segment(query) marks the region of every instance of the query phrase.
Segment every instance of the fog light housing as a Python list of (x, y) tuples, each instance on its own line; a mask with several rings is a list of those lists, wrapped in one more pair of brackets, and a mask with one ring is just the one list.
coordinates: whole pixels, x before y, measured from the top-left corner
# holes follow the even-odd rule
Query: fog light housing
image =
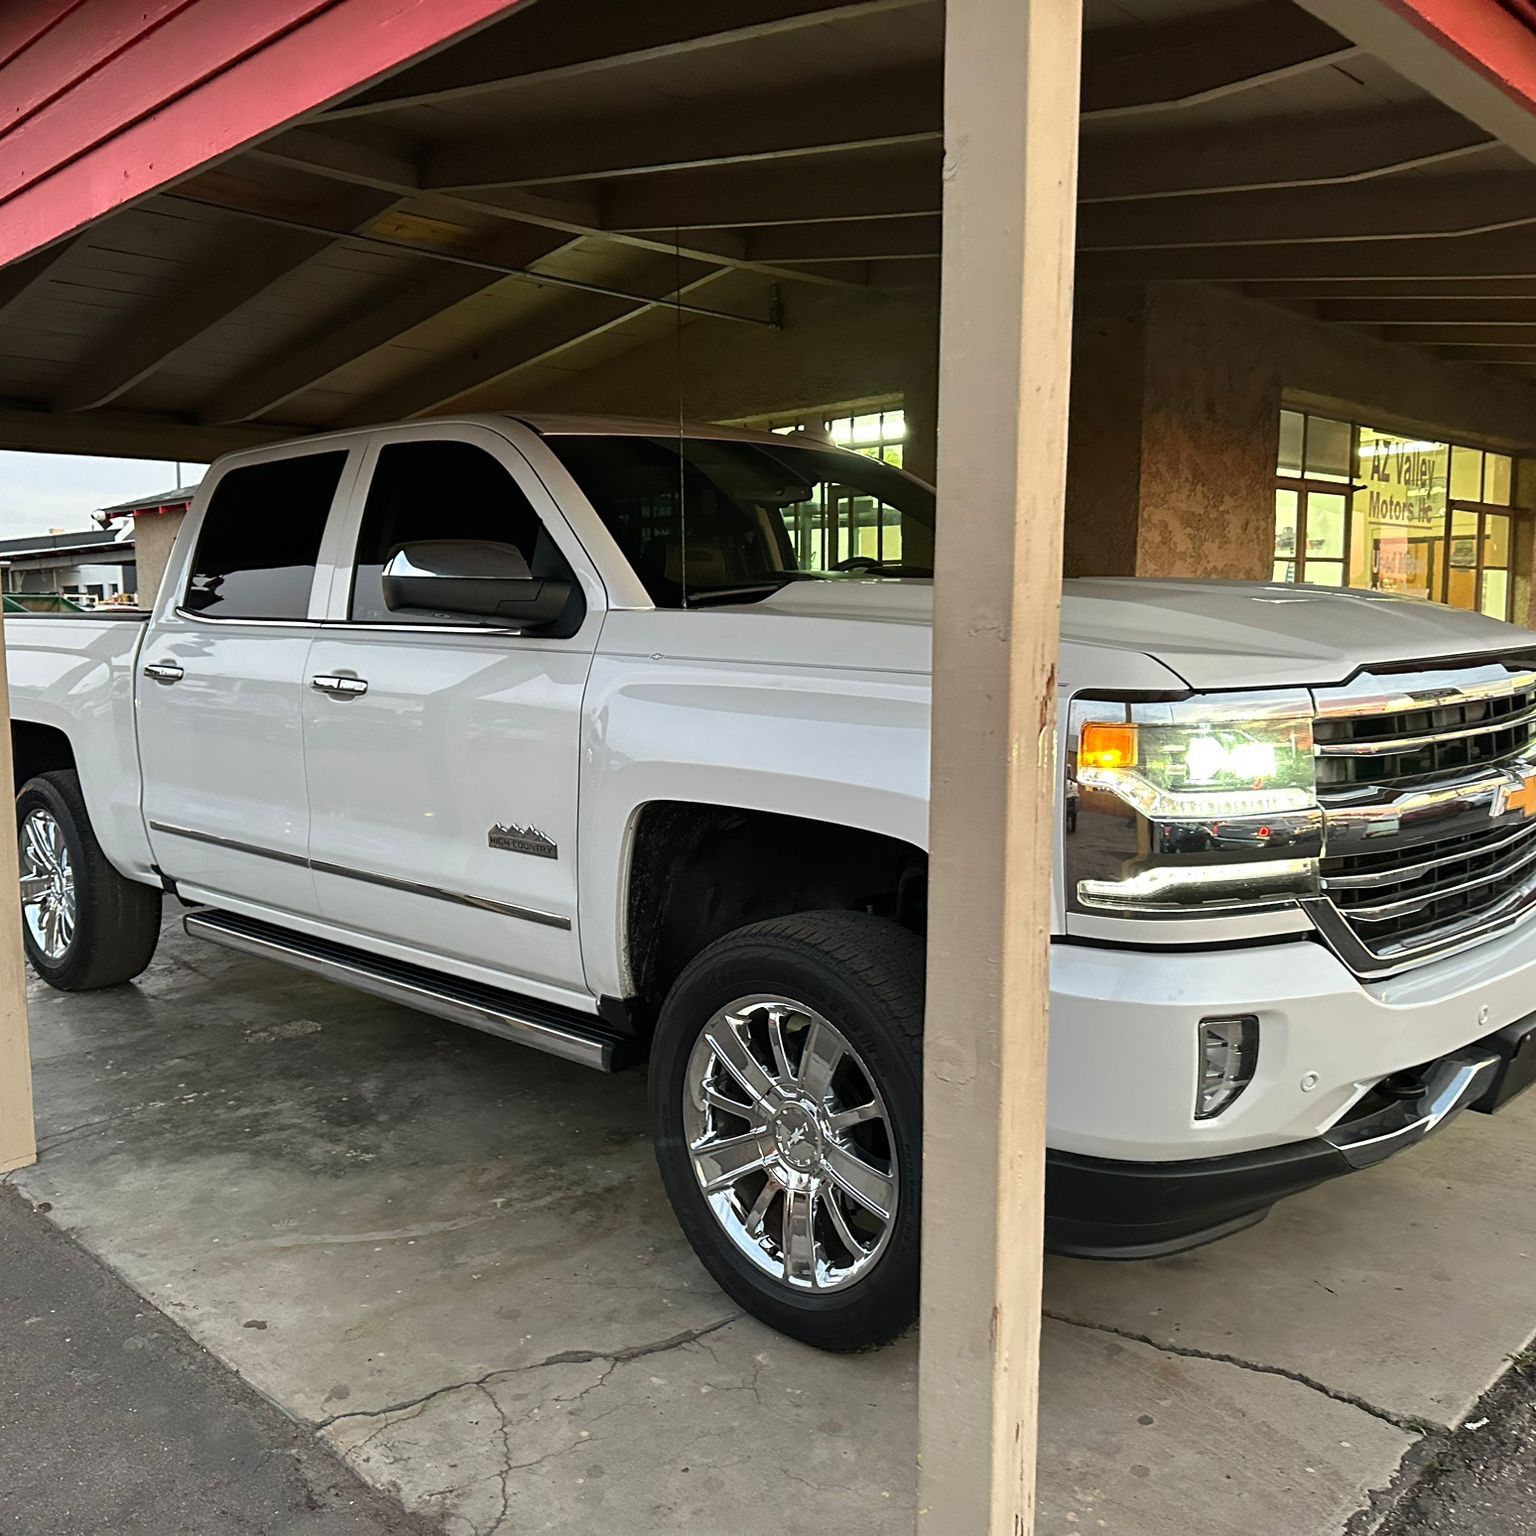
[(1252, 1080), (1257, 1064), (1260, 1022), (1253, 1014), (1202, 1018), (1199, 1024), (1201, 1074), (1196, 1096), (1195, 1119), (1204, 1120), (1218, 1116), (1237, 1099)]

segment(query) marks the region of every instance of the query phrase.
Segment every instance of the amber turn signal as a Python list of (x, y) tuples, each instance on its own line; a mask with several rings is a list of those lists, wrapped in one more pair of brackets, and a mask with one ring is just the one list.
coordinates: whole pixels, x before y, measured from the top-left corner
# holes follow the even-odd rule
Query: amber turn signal
[(1137, 761), (1137, 729), (1134, 724), (1092, 722), (1082, 726), (1078, 755), (1078, 768), (1121, 769), (1133, 767)]

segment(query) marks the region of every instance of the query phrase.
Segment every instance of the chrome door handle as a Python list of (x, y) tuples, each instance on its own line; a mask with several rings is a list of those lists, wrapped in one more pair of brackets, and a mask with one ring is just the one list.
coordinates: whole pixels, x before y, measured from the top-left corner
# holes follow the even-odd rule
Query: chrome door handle
[(144, 676), (161, 683), (169, 684), (181, 680), (184, 676), (184, 670), (178, 663), (168, 662), (166, 663), (148, 663), (143, 666), (142, 671)]
[(369, 685), (366, 680), (357, 677), (328, 674), (318, 674), (311, 677), (311, 686), (317, 690), (337, 696), (357, 696), (367, 693)]

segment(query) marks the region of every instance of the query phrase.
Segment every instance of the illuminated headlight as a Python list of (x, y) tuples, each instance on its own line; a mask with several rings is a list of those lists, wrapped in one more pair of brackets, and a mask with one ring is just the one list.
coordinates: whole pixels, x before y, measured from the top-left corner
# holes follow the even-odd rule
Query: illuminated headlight
[(1199, 1027), (1201, 1074), (1196, 1096), (1195, 1119), (1209, 1119), (1218, 1115), (1232, 1104), (1252, 1080), (1258, 1062), (1259, 1020), (1251, 1015), (1201, 1019)]
[(1164, 702), (1077, 700), (1069, 713), (1069, 823), (1067, 854), (1070, 900), (1078, 908), (1129, 913), (1188, 912), (1288, 902), (1317, 892), (1322, 820), (1316, 797), (1311, 702), (1305, 693), (1210, 696)]

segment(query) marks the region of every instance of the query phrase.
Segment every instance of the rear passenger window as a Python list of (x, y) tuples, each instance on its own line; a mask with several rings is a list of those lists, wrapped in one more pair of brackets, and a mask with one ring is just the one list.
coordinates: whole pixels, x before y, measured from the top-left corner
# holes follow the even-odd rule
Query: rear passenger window
[[(569, 569), (528, 499), (506, 468), (486, 450), (460, 440), (402, 442), (386, 445), (379, 454), (367, 496), (359, 536), (349, 617), (357, 623), (400, 623), (403, 619), (384, 605), (381, 578), (382, 567), (401, 545), (424, 540), (473, 540), (509, 544), (521, 551), (533, 575), (569, 577)], [(465, 623), (465, 619), (412, 613), (407, 623)]]
[(307, 616), (317, 557), (326, 522), (348, 453), (343, 449), (234, 468), (222, 477), (214, 491), (200, 531), (184, 605), (186, 611), (209, 617), (300, 621)]

